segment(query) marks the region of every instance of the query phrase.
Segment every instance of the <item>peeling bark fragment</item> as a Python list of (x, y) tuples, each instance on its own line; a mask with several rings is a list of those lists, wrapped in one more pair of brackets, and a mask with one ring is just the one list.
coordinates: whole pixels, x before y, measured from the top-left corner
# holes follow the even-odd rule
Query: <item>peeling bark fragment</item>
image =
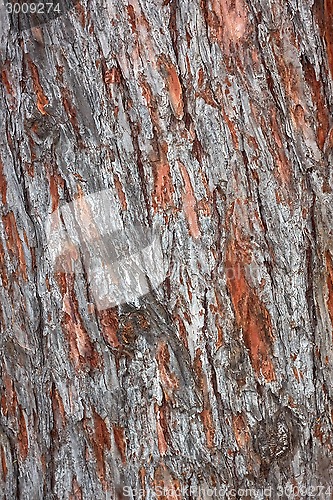
[(114, 425), (113, 428), (113, 432), (116, 445), (120, 454), (121, 458), (123, 464), (126, 464), (126, 440), (125, 435), (124, 428)]
[(17, 407), (17, 397), (13, 382), (9, 376), (3, 367), (2, 375), (2, 379), (4, 386), (5, 392), (2, 393), (1, 400), (1, 407), (3, 415), (5, 416), (9, 415), (11, 418), (15, 415)]
[(100, 358), (90, 339), (85, 327), (78, 309), (78, 302), (75, 294), (74, 281), (74, 276), (58, 273), (58, 285), (62, 288), (63, 300), (63, 309), (64, 313), (62, 321), (62, 326), (68, 342), (69, 344), (69, 356), (76, 369), (81, 370), (85, 367), (96, 368), (100, 366)]
[(13, 95), (13, 88), (11, 84), (10, 83), (6, 69), (3, 69), (1, 72), (1, 81), (5, 87), (6, 90), (9, 95)]
[(193, 187), (192, 186), (189, 175), (184, 165), (179, 161), (181, 171), (184, 182), (183, 202), (185, 214), (189, 225), (190, 233), (192, 237), (196, 239), (200, 237), (200, 232), (198, 224), (198, 218), (196, 210), (197, 208), (197, 201), (194, 195)]
[(21, 406), (19, 406), (19, 421), (18, 440), (20, 459), (25, 460), (27, 456), (28, 452), (28, 434), (26, 422), (25, 418), (24, 413), (22, 410)]
[(3, 164), (0, 159), (0, 191), (2, 203), (4, 206), (7, 202), (7, 186), (6, 177), (3, 170)]
[(6, 459), (4, 447), (2, 445), (1, 447), (1, 466), (2, 470), (3, 480), (6, 481), (7, 473), (8, 471)]
[(249, 32), (248, 17), (248, 8), (246, 3), (242, 0), (211, 0), (210, 4), (211, 8), (208, 15), (208, 25), (210, 26), (212, 35), (229, 54), (230, 44), (239, 42)]
[(123, 210), (127, 210), (127, 204), (126, 197), (124, 193), (122, 185), (119, 179), (118, 175), (115, 174), (114, 177), (115, 186), (117, 191), (120, 202)]
[(61, 88), (62, 101), (64, 109), (67, 115), (75, 133), (78, 140), (81, 144), (81, 137), (78, 120), (77, 116), (77, 112), (72, 102), (71, 103), (72, 97), (68, 89), (64, 87)]
[(183, 111), (183, 107), (182, 90), (179, 78), (175, 67), (163, 55), (159, 61), (162, 71), (166, 73), (166, 80), (167, 86), (170, 102), (171, 107), (175, 116), (178, 120), (182, 119), (184, 114)]
[(66, 424), (66, 416), (63, 402), (57, 389), (53, 388), (51, 395), (52, 400), (52, 404), (53, 414), (55, 420), (56, 426), (56, 428), (64, 428)]
[(158, 443), (158, 447), (161, 457), (162, 457), (166, 454), (168, 447), (165, 436), (164, 431), (163, 424), (162, 426), (160, 412), (157, 405), (155, 405), (156, 421), (156, 426)]
[(119, 321), (117, 309), (113, 308), (114, 309), (108, 309), (98, 312), (99, 322), (100, 320), (101, 326), (102, 334), (106, 342), (115, 348), (118, 348), (120, 344), (117, 336)]
[(258, 377), (262, 374), (268, 383), (276, 379), (273, 364), (271, 358), (271, 345), (273, 338), (271, 319), (267, 309), (260, 299), (254, 289), (249, 285), (246, 275), (245, 266), (252, 262), (251, 249), (248, 237), (240, 233), (240, 229), (237, 225), (237, 219), (232, 222), (231, 232), (231, 236), (227, 244), (225, 264), (227, 277), (227, 285), (234, 308), (237, 327), (241, 330), (245, 344), (248, 350), (252, 365), (255, 372)]
[(316, 118), (317, 132), (317, 140), (319, 148), (322, 150), (324, 149), (325, 142), (328, 138), (330, 121), (329, 112), (327, 107), (327, 103), (324, 92), (323, 83), (319, 80), (317, 80), (314, 68), (310, 63), (305, 63), (304, 61), (303, 65), (305, 74), (305, 78), (310, 88), (312, 96), (312, 100), (316, 107), (317, 114)]
[(127, 10), (129, 20), (132, 30), (133, 34), (137, 33), (136, 20), (135, 11), (133, 5), (127, 5), (126, 8), (126, 12)]
[(170, 365), (169, 367), (170, 360), (170, 355), (168, 347), (166, 343), (161, 342), (158, 347), (156, 357), (160, 374), (161, 380), (163, 385), (163, 389), (166, 401), (174, 401), (173, 392), (179, 388), (179, 381), (174, 373), (170, 372)]
[(26, 55), (27, 60), (31, 75), (33, 83), (33, 87), (37, 98), (37, 107), (42, 115), (46, 115), (45, 107), (49, 104), (49, 100), (45, 94), (40, 82), (38, 70), (36, 65), (34, 64), (29, 55)]
[[(97, 475), (102, 484), (104, 490), (108, 490), (109, 486), (106, 477), (106, 473), (105, 452), (111, 449), (111, 443), (110, 434), (105, 422), (102, 418), (97, 412), (93, 410), (92, 430), (89, 426), (89, 438), (91, 442), (93, 449), (96, 461), (97, 469)], [(89, 424), (86, 420), (84, 423), (85, 428), (88, 429)]]
[(331, 74), (332, 79), (333, 77), (333, 25), (332, 21), (333, 13), (333, 0), (324, 0), (324, 7), (322, 21), (322, 25), (323, 35), (325, 40), (328, 60), (329, 67)]
[(55, 173), (55, 174), (51, 175), (49, 180), (50, 190), (50, 194), (52, 202), (52, 212), (58, 209), (59, 205), (59, 201), (60, 197), (59, 193), (58, 188), (59, 187), (63, 188), (64, 184), (64, 180), (61, 177), (61, 176)]

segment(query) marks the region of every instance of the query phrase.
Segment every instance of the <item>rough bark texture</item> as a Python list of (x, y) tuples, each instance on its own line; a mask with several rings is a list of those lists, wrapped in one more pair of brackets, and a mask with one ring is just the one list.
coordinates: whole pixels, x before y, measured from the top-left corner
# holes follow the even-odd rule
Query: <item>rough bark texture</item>
[[(208, 488), (240, 489), (253, 486), (262, 499), (261, 488), (271, 486), (273, 499), (289, 483), (313, 490), (333, 482), (332, 448), (333, 406), (333, 201), (332, 148), (333, 2), (326, 0), (111, 0), (108, 4), (84, 0), (64, 16), (22, 33), (10, 28), (1, 9), (0, 232), (1, 320), (0, 498), (53, 499), (156, 498), (222, 498), (222, 493), (209, 493)], [(141, 298), (139, 303), (97, 310), (84, 275), (55, 272), (47, 256), (45, 225), (48, 216), (61, 205), (107, 188), (116, 194), (121, 218), (146, 225), (161, 224), (163, 252), (168, 260), (168, 276), (159, 289)]]

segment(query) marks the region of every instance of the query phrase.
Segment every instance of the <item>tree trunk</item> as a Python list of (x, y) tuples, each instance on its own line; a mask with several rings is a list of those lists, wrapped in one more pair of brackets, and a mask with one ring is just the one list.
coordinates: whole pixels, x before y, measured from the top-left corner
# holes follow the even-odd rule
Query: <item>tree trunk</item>
[[(333, 183), (332, 150), (333, 0), (111, 0), (107, 2), (61, 3), (61, 14), (43, 18), (20, 14), (7, 17), (5, 6), (0, 7), (1, 78), (0, 183), (1, 352), (0, 463), (1, 499), (181, 499), (286, 497), (299, 487), (301, 498), (331, 498), (333, 428)], [(148, 248), (156, 262), (144, 270), (135, 259)], [(139, 228), (131, 240), (126, 228)], [(104, 232), (115, 247), (102, 243)], [(150, 227), (156, 239), (145, 238)]]

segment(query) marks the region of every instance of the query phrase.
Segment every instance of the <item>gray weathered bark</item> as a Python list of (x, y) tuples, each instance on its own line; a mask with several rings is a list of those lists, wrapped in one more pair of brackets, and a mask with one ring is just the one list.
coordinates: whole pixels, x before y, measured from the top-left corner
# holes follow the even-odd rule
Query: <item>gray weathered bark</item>
[[(1, 498), (52, 499), (154, 498), (219, 498), (223, 488), (235, 497), (245, 497), (241, 488), (254, 488), (258, 498), (264, 498), (263, 488), (271, 487), (272, 499), (289, 484), (303, 488), (303, 499), (332, 483), (333, 367), (333, 199), (332, 150), (333, 0), (152, 0), (115, 0), (100, 3), (82, 1), (60, 18), (21, 32), (11, 27), (1, 6), (0, 238), (1, 389), (0, 428)], [(108, 188), (117, 196), (118, 214), (125, 223), (139, 223), (144, 227), (161, 226), (162, 250), (168, 264), (167, 278), (160, 287), (136, 301), (105, 309), (96, 307), (86, 274), (57, 271), (48, 256), (46, 226), (48, 216), (63, 205)]]

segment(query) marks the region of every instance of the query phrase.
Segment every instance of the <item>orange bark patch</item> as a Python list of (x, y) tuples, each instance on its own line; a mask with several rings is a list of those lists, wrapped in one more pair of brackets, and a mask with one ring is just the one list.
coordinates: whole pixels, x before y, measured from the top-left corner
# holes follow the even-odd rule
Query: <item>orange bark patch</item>
[(97, 412), (93, 411), (93, 416), (94, 426), (93, 433), (91, 439), (94, 452), (97, 464), (97, 474), (105, 490), (107, 489), (106, 476), (106, 469), (104, 455), (105, 450), (109, 450), (111, 446), (110, 434), (106, 425), (104, 421), (101, 417)]
[(167, 426), (166, 422), (165, 413), (163, 407), (159, 408), (157, 404), (155, 404), (156, 424), (157, 435), (158, 441), (158, 446), (160, 454), (163, 458), (168, 448), (166, 435), (167, 433)]
[(55, 387), (52, 391), (51, 395), (52, 401), (52, 407), (54, 418), (57, 424), (57, 427), (61, 427), (60, 426), (64, 427), (66, 422), (65, 412), (63, 402), (57, 389)]
[(0, 192), (2, 203), (5, 205), (7, 202), (7, 185), (6, 178), (3, 171), (3, 165), (0, 159)]
[(72, 492), (70, 495), (70, 500), (82, 500), (83, 498), (82, 494), (82, 490), (78, 483), (76, 478), (73, 478), (72, 483)]
[(139, 78), (139, 82), (142, 90), (142, 94), (147, 104), (152, 122), (158, 131), (159, 129), (159, 119), (158, 108), (155, 97), (153, 94), (152, 90), (148, 83), (144, 79), (140, 74)]
[(208, 448), (212, 448), (214, 445), (214, 440), (215, 432), (213, 419), (211, 411), (211, 409), (205, 409), (200, 413), (200, 417), (202, 421), (205, 431), (207, 446)]
[(237, 132), (234, 124), (225, 111), (221, 105), (221, 112), (224, 119), (229, 129), (231, 136), (235, 149), (239, 149), (239, 144)]
[(127, 7), (126, 5), (126, 9), (133, 34), (134, 34), (137, 32), (136, 23), (136, 19), (134, 7), (132, 5), (128, 5)]
[(7, 73), (5, 69), (3, 69), (1, 73), (1, 81), (3, 84), (6, 90), (9, 95), (13, 95), (13, 90), (11, 85), (9, 81)]
[(122, 326), (121, 331), (121, 343), (126, 344), (130, 344), (134, 343), (136, 338), (136, 334), (134, 326), (132, 319), (128, 319)]
[[(85, 27), (87, 21), (86, 18), (86, 13), (83, 7), (80, 3), (76, 3), (74, 8), (75, 8), (76, 11), (80, 20), (80, 23), (83, 28)], [(89, 14), (88, 15), (90, 18)]]
[(293, 370), (294, 375), (297, 381), (300, 382), (299, 372), (298, 372), (297, 368), (293, 366), (292, 368)]
[(72, 125), (77, 137), (80, 137), (80, 133), (76, 110), (70, 99), (70, 94), (67, 88), (62, 88), (61, 91), (63, 105), (66, 113)]
[(226, 259), (225, 264), (227, 273), (227, 286), (230, 294), (234, 309), (237, 326), (242, 330), (244, 341), (249, 353), (253, 368), (257, 376), (263, 375), (267, 382), (275, 380), (274, 368), (271, 359), (271, 342), (273, 339), (271, 319), (266, 307), (261, 301), (254, 290), (248, 284), (246, 276), (245, 265), (251, 263), (251, 255), (248, 238), (240, 233), (239, 225), (239, 221), (234, 220), (231, 233), (234, 235), (229, 240), (226, 251)]
[(159, 56), (158, 65), (165, 77), (169, 97), (169, 101), (173, 112), (176, 118), (180, 121), (183, 117), (183, 108), (182, 89), (178, 75), (175, 66), (169, 61), (165, 55)]
[(52, 212), (56, 210), (58, 208), (59, 204), (59, 195), (58, 188), (59, 186), (63, 187), (64, 185), (64, 181), (60, 175), (59, 174), (55, 174), (50, 176), (49, 185), (50, 183), (50, 194), (52, 202)]
[(174, 373), (171, 373), (169, 365), (170, 361), (170, 355), (167, 344), (163, 342), (161, 342), (158, 347), (156, 357), (160, 374), (161, 379), (163, 386), (163, 390), (166, 400), (167, 401), (172, 399), (172, 395), (173, 391), (178, 389), (180, 383)]
[(322, 429), (320, 421), (319, 423), (318, 421), (314, 427), (314, 437), (316, 437), (323, 445), (324, 441), (324, 433)]
[(247, 443), (249, 442), (250, 438), (249, 430), (244, 418), (242, 415), (236, 415), (238, 416), (233, 416), (233, 429), (236, 441), (238, 445), (241, 449), (246, 447)]
[(100, 362), (99, 356), (93, 345), (85, 328), (78, 309), (78, 303), (74, 287), (74, 276), (65, 276), (63, 275), (60, 283), (60, 287), (65, 285), (66, 290), (63, 296), (63, 304), (64, 316), (62, 321), (62, 325), (69, 344), (69, 356), (74, 365), (78, 369), (83, 369), (86, 365), (92, 368), (96, 368)]
[(6, 216), (5, 214), (2, 219), (4, 224), (5, 231), (7, 238), (7, 247), (11, 255), (17, 258), (22, 277), (26, 282), (27, 274), (26, 263), (23, 248), (22, 242), (17, 229), (15, 217), (13, 212), (9, 212)]
[(126, 462), (126, 441), (124, 432), (124, 428), (119, 426), (114, 425), (113, 428), (114, 437), (117, 448), (121, 456), (122, 463), (125, 464)]
[(167, 449), (167, 445), (163, 432), (163, 430), (159, 421), (158, 417), (157, 416), (156, 423), (157, 435), (158, 443), (158, 447), (161, 457), (163, 457), (166, 453)]
[(203, 372), (202, 365), (201, 356), (202, 352), (200, 348), (199, 347), (196, 351), (196, 352), (193, 365), (198, 378), (199, 383), (200, 387), (203, 392), (204, 396), (207, 392), (207, 382)]
[(49, 104), (49, 100), (48, 99), (44, 93), (42, 86), (41, 86), (38, 72), (37, 67), (32, 61), (28, 55), (28, 64), (31, 74), (33, 83), (33, 87), (37, 97), (37, 107), (40, 112), (42, 115), (46, 115), (45, 107)]
[(275, 176), (279, 179), (282, 186), (287, 188), (292, 185), (291, 184), (292, 177), (291, 172), (289, 160), (287, 158), (284, 152), (285, 151), (280, 150), (275, 154), (273, 155), (276, 162)]
[(110, 69), (105, 69), (104, 78), (104, 82), (107, 84), (119, 84), (121, 81), (121, 74), (118, 68), (114, 66)]
[(150, 107), (152, 103), (153, 99), (153, 94), (151, 88), (147, 82), (141, 77), (140, 79), (140, 83), (142, 91), (142, 94), (144, 98), (146, 101), (148, 107)]
[[(330, 318), (333, 327), (333, 266), (332, 257), (328, 251), (327, 250), (326, 255), (327, 277), (327, 284), (328, 292), (327, 305)], [(332, 330), (332, 334), (333, 336), (333, 332)]]
[(183, 109), (182, 90), (178, 75), (174, 66), (169, 64), (168, 68), (168, 74), (167, 81), (169, 96), (171, 107), (173, 111), (176, 118), (180, 120), (183, 116)]
[(332, 23), (333, 15), (333, 0), (324, 0), (324, 36), (326, 44), (327, 53), (328, 59), (328, 63), (332, 79), (333, 77), (333, 21)]
[(115, 185), (121, 205), (123, 210), (127, 210), (127, 203), (125, 194), (123, 190), (122, 185), (117, 174), (114, 174), (114, 179)]
[(221, 317), (218, 315), (216, 315), (215, 318), (215, 324), (217, 331), (216, 350), (218, 350), (223, 344), (223, 331), (221, 323)]
[(200, 236), (200, 232), (198, 224), (198, 218), (196, 210), (197, 206), (197, 201), (194, 195), (194, 191), (191, 183), (189, 175), (185, 167), (182, 162), (178, 161), (184, 182), (185, 186), (182, 196), (184, 209), (185, 213), (189, 226), (191, 236), (196, 239)]
[(117, 309), (114, 308), (98, 311), (98, 315), (102, 328), (102, 334), (105, 341), (115, 348), (118, 348), (120, 344), (119, 343), (117, 335), (119, 321)]
[(248, 30), (248, 8), (244, 0), (211, 0), (211, 11), (208, 15), (208, 23), (211, 29), (211, 33), (216, 40), (221, 44), (221, 46), (228, 49), (230, 43), (237, 43), (244, 37)]
[(316, 121), (317, 127), (317, 140), (319, 148), (323, 151), (324, 144), (328, 135), (329, 131), (329, 115), (325, 100), (324, 94), (321, 81), (317, 81), (314, 69), (310, 63), (304, 67), (305, 73), (305, 77), (308, 84), (311, 90), (312, 95), (312, 99), (316, 106), (317, 110), (317, 117)]
[(6, 481), (7, 473), (8, 472), (5, 453), (3, 446), (1, 446), (1, 463), (3, 476), (3, 480)]
[(199, 88), (201, 88), (203, 86), (205, 78), (204, 75), (203, 69), (201, 68), (199, 68), (198, 75), (198, 83), (197, 83)]
[[(193, 141), (192, 149), (192, 153), (197, 160), (200, 165), (202, 165), (202, 163), (204, 155), (204, 151), (201, 143), (198, 139), (196, 135), (195, 134)], [(200, 171), (202, 175), (203, 181), (204, 186), (207, 193), (207, 183), (205, 183), (204, 175), (202, 174), (202, 170), (200, 167)]]
[(1, 406), (3, 415), (6, 416), (8, 415), (12, 417), (15, 415), (17, 407), (17, 397), (13, 382), (3, 367), (3, 373), (2, 378), (5, 390), (5, 392), (1, 398)]
[(26, 459), (28, 452), (28, 437), (27, 428), (25, 420), (24, 414), (21, 407), (19, 407), (19, 418), (18, 425), (19, 423), (18, 438), (18, 445), (21, 458), (24, 460)]

